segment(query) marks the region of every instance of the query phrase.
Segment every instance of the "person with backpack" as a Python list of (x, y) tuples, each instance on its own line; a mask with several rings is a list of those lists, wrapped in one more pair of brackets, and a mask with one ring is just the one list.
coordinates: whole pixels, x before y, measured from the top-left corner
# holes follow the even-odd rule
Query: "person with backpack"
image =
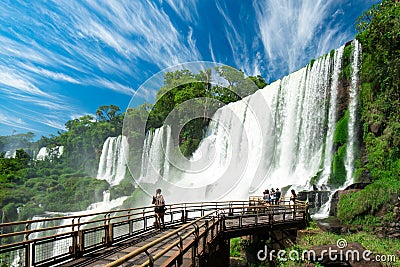
[(263, 192), (264, 194), (263, 198), (266, 204), (266, 205), (270, 205), (271, 200), (269, 190), (267, 189)]
[(155, 206), (155, 224), (156, 228), (160, 228), (161, 230), (161, 226), (162, 224), (162, 229), (165, 229), (164, 218), (166, 208), (165, 207), (165, 201), (163, 196), (161, 193), (161, 189), (157, 189), (156, 192), (156, 194), (153, 198), (152, 204), (156, 205)]

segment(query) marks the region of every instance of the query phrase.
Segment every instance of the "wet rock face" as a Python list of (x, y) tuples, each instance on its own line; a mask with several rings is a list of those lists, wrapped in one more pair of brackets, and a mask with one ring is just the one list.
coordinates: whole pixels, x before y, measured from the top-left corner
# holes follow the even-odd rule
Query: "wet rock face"
[[(398, 201), (394, 204), (393, 213), (393, 222), (387, 222), (383, 223), (381, 227), (378, 227), (374, 229), (377, 236), (377, 237), (382, 238), (386, 237), (389, 238), (400, 239), (400, 201)], [(383, 217), (381, 217), (382, 221)]]
[(349, 186), (342, 190), (337, 190), (333, 195), (331, 200), (329, 212), (329, 216), (336, 216), (337, 214), (337, 206), (341, 195), (343, 195), (352, 192), (356, 192), (365, 188), (369, 183), (356, 183), (349, 185)]
[(309, 204), (309, 210), (311, 214), (313, 214), (317, 212), (328, 200), (329, 202), (329, 197), (331, 193), (330, 191), (312, 190), (314, 191), (302, 191), (298, 193), (298, 200), (303, 201), (307, 201)]

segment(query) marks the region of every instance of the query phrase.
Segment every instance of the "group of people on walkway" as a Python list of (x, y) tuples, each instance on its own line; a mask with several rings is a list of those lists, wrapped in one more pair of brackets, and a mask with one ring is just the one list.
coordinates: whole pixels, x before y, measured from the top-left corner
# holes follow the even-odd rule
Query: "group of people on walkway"
[[(279, 205), (283, 200), (281, 192), (278, 187), (277, 189), (272, 188), (271, 190), (267, 189), (263, 192), (263, 200), (264, 200), (266, 205)], [(289, 204), (295, 204), (297, 197), (297, 195), (294, 189), (291, 189), (291, 193), (289, 201)]]
[(263, 192), (263, 200), (265, 201), (266, 205), (279, 205), (281, 201), (281, 192), (278, 187), (277, 189), (276, 187), (276, 191), (273, 187), (271, 190), (267, 189)]
[[(164, 218), (166, 208), (165, 203), (164, 197), (161, 193), (161, 189), (156, 189), (156, 193), (153, 197), (152, 202), (155, 206), (155, 228), (165, 229)], [(267, 189), (263, 192), (263, 199), (266, 205), (279, 205), (283, 200), (281, 191), (277, 187), (276, 189), (272, 188), (271, 190)], [(289, 204), (293, 204), (293, 208), (296, 201), (297, 195), (294, 189), (291, 189), (291, 193), (289, 201)]]

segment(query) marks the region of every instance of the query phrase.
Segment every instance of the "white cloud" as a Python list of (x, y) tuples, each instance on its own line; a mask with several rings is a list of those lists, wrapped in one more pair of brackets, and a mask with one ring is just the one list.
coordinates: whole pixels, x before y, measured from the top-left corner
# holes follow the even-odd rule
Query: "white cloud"
[(226, 22), (225, 27), (225, 35), (227, 39), (232, 52), (232, 56), (233, 56), (236, 67), (241, 69), (246, 75), (253, 75), (258, 67), (257, 65), (253, 66), (252, 67), (251, 60), (253, 60), (253, 55), (249, 52), (245, 38), (241, 33), (235, 26), (229, 15), (225, 10), (227, 7), (221, 5), (219, 1), (217, 1), (216, 4), (217, 9), (222, 16)]
[(214, 54), (213, 47), (211, 39), (211, 35), (209, 35), (209, 46), (208, 46), (210, 51), (211, 57), (213, 62), (217, 62)]
[(328, 18), (333, 7), (336, 2), (332, 0), (312, 0), (296, 1), (284, 0), (278, 1), (258, 0), (254, 0), (253, 4), (256, 14), (260, 37), (264, 48), (264, 52), (268, 61), (268, 72), (273, 73), (278, 72), (289, 73), (300, 67), (305, 62), (326, 52), (332, 44), (339, 45), (345, 37), (338, 35), (341, 25), (330, 23), (326, 19)]
[(19, 90), (25, 94), (27, 94), (45, 97), (52, 98), (51, 95), (48, 94), (44, 92), (31, 83), (23, 77), (16, 73), (11, 70), (8, 70), (0, 67), (0, 84)]
[(0, 124), (3, 124), (8, 126), (22, 129), (30, 131), (34, 131), (22, 118), (13, 116), (9, 113), (5, 113), (4, 111), (0, 110)]
[(19, 64), (21, 68), (25, 68), (24, 69), (39, 75), (42, 75), (51, 79), (59, 81), (63, 81), (76, 84), (80, 84), (80, 82), (74, 78), (65, 74), (61, 73), (59, 73), (47, 70), (43, 68), (31, 66), (26, 64), (20, 63), (22, 64)]
[(178, 15), (184, 20), (188, 22), (195, 22), (198, 17), (198, 12), (196, 7), (197, 1), (195, 0), (184, 0), (186, 1), (178, 0), (166, 0), (166, 1), (171, 7), (175, 12)]
[(97, 86), (108, 89), (113, 90), (120, 93), (133, 96), (132, 95), (136, 92), (135, 91), (132, 87), (124, 85), (114, 81), (106, 80), (108, 79), (98, 77), (95, 80), (91, 81), (97, 85), (95, 86)]

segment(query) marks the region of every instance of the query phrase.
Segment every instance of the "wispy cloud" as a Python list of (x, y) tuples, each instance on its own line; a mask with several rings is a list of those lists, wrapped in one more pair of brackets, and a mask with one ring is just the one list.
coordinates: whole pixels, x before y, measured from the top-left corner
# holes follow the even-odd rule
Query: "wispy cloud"
[(195, 22), (198, 17), (198, 13), (197, 8), (196, 6), (197, 2), (196, 0), (188, 0), (184, 1), (178, 0), (165, 0), (176, 13), (178, 15), (184, 20), (188, 22)]
[(3, 124), (9, 126), (13, 128), (18, 128), (30, 131), (34, 131), (34, 129), (30, 127), (29, 126), (22, 118), (14, 116), (9, 113), (6, 113), (2, 110), (0, 110), (0, 124)]
[(211, 39), (211, 35), (209, 35), (209, 41), (208, 46), (211, 56), (213, 62), (217, 62), (214, 54), (213, 47)]
[[(237, 29), (230, 16), (226, 11), (227, 7), (226, 4), (222, 6), (220, 2), (216, 1), (216, 6), (219, 13), (221, 14), (225, 21), (225, 35), (227, 39), (232, 52), (232, 53), (236, 67), (240, 68), (243, 71), (248, 75), (254, 75), (255, 69), (258, 70), (258, 66), (252, 66), (251, 62), (253, 59), (253, 55), (249, 51), (247, 47), (247, 43), (245, 39), (245, 35)], [(256, 65), (256, 62), (252, 63)]]
[(54, 72), (43, 68), (37, 67), (34, 66), (21, 63), (20, 66), (20, 67), (24, 69), (40, 76), (43, 76), (52, 79), (52, 80), (61, 81), (67, 82), (75, 84), (80, 84), (80, 82), (76, 79), (63, 73)]
[(26, 79), (20, 75), (9, 69), (5, 69), (0, 67), (0, 85), (11, 87), (22, 92), (26, 94), (45, 97), (52, 98), (52, 96), (44, 92), (31, 83)]
[[(75, 2), (56, 2), (65, 12), (73, 17), (74, 26), (81, 34), (81, 38), (91, 38), (103, 43), (116, 50), (121, 56), (131, 60), (140, 58), (156, 64), (161, 67), (165, 67), (173, 64), (177, 64), (183, 61), (194, 60), (199, 59), (194, 56), (199, 54), (196, 47), (188, 47), (187, 43), (179, 33), (168, 15), (154, 3), (150, 2), (134, 1), (126, 1), (122, 3), (114, 1), (109, 1), (101, 3), (89, 1), (85, 4), (80, 5)], [(76, 8), (80, 10), (80, 13), (75, 12)]]
[[(264, 48), (264, 52), (269, 62), (268, 67), (269, 73), (275, 73), (284, 69), (286, 73), (292, 72), (307, 60), (327, 52), (328, 47), (334, 48), (331, 44), (339, 44), (346, 37), (337, 35), (341, 27), (340, 23), (334, 24), (329, 23), (330, 16), (336, 1), (330, 0), (312, 0), (296, 1), (284, 0), (278, 1), (258, 0), (254, 0), (253, 4), (256, 14), (260, 37)], [(340, 12), (335, 14), (339, 16)]]
[(92, 81), (93, 82), (97, 85), (96, 86), (107, 89), (113, 90), (120, 93), (133, 96), (132, 95), (136, 92), (135, 91), (132, 87), (124, 85), (114, 81), (107, 80), (107, 79), (99, 77)]

